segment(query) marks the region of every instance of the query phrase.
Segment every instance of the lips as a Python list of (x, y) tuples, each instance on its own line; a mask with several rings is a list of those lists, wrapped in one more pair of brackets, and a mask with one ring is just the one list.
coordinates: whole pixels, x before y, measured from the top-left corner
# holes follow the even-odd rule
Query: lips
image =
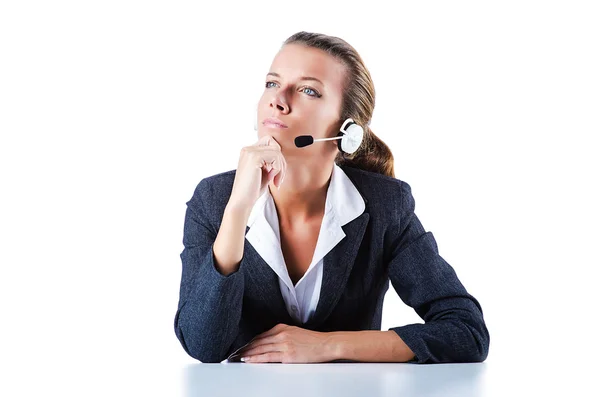
[(288, 126), (280, 120), (275, 118), (268, 118), (263, 121), (263, 125), (268, 126), (270, 126), (280, 128), (288, 128)]

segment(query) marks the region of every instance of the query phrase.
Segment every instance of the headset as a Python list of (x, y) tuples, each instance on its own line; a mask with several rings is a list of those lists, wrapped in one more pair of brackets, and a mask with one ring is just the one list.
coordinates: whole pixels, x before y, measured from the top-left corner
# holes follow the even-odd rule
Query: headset
[(347, 118), (340, 128), (340, 131), (335, 138), (326, 138), (314, 139), (312, 135), (306, 135), (295, 137), (295, 145), (300, 148), (310, 145), (315, 142), (319, 141), (338, 140), (338, 150), (343, 153), (348, 154), (352, 154), (359, 148), (364, 136), (364, 131), (362, 127), (357, 124), (350, 118)]
[[(321, 141), (338, 140), (338, 150), (344, 154), (353, 154), (360, 146), (364, 137), (364, 131), (362, 127), (354, 122), (352, 118), (347, 118), (342, 124), (336, 137), (330, 138), (326, 138), (314, 139), (312, 135), (305, 135), (297, 136), (294, 140), (296, 147), (300, 148), (311, 145), (315, 142)], [(257, 131), (257, 120), (255, 117), (254, 124), (254, 130)]]

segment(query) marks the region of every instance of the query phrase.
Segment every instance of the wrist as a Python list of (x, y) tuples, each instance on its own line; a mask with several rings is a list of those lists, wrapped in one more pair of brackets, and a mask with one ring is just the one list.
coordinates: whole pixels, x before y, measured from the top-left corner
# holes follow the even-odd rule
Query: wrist
[(248, 208), (245, 206), (240, 206), (233, 204), (230, 201), (226, 206), (224, 211), (224, 215), (229, 215), (234, 217), (234, 219), (244, 219), (246, 220), (246, 222), (249, 217), (252, 210), (252, 208)]
[(343, 337), (343, 331), (338, 331), (334, 332), (328, 332), (328, 337), (325, 350), (326, 354), (327, 361), (339, 360), (344, 358), (344, 354), (345, 340)]

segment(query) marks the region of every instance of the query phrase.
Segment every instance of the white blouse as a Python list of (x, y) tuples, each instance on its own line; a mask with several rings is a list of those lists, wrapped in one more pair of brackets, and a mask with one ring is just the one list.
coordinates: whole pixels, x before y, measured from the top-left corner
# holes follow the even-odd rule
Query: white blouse
[(307, 270), (301, 279), (294, 286), (288, 273), (281, 248), (281, 243), (278, 217), (274, 201), (269, 189), (257, 200), (251, 212), (247, 224), (250, 228), (246, 234), (246, 238), (265, 261), (279, 277), (279, 284), (286, 307), (291, 317), (302, 323), (306, 323), (312, 316), (317, 306), (319, 299), (323, 273), (323, 257), (345, 237), (342, 227), (363, 213), (365, 209), (365, 202), (353, 183), (338, 165), (334, 164), (326, 197), (325, 210), (313, 258)]

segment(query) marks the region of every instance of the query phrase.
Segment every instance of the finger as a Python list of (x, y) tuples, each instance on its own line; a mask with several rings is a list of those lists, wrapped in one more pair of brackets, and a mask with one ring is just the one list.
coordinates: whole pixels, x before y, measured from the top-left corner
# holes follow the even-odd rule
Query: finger
[(275, 183), (278, 188), (280, 187), (284, 180), (287, 172), (287, 163), (284, 156), (282, 154), (281, 157), (281, 164), (282, 164), (281, 168), (281, 172), (277, 174), (277, 179)]
[(271, 140), (273, 139), (272, 136), (271, 136), (267, 134), (262, 137), (256, 142), (255, 142), (253, 146), (269, 146)]
[(273, 344), (280, 343), (282, 339), (278, 338), (279, 334), (275, 334), (277, 335), (272, 335), (265, 337), (260, 338), (255, 340), (242, 349), (240, 353), (242, 354), (244, 353), (263, 346)]
[(273, 180), (274, 184), (278, 187), (282, 176), (283, 168), (283, 160), (281, 156), (280, 156), (273, 162), (272, 166), (272, 170), (269, 173), (269, 181)]
[(231, 355), (232, 356), (237, 356), (240, 352), (249, 347), (250, 343), (251, 342), (249, 342), (235, 350)]
[(245, 358), (244, 356), (242, 359), (244, 362), (259, 363), (277, 362), (281, 363), (283, 359), (283, 353), (281, 352), (270, 352), (272, 353), (268, 353), (260, 355)]
[(274, 181), (276, 187), (277, 186), (284, 168), (283, 164), (283, 158), (280, 152), (273, 160), (273, 161), (268, 164), (267, 168), (268, 182)]
[(258, 337), (247, 345), (244, 349), (246, 351), (268, 344), (279, 343), (283, 342), (284, 340), (283, 334), (280, 331), (279, 333), (260, 337)]
[[(254, 154), (255, 158), (257, 158), (262, 167), (266, 170), (270, 177), (272, 177), (283, 171), (284, 167), (284, 159), (280, 151), (275, 148), (266, 146), (256, 147)], [(278, 170), (276, 173), (270, 174), (272, 169)]]
[(265, 160), (265, 170), (267, 171), (267, 175), (270, 181), (272, 178), (273, 173), (272, 172), (276, 167), (275, 162), (276, 164), (277, 159), (272, 160), (274, 161), (266, 162)]
[(258, 346), (255, 346), (249, 349), (245, 349), (238, 354), (243, 357), (262, 354), (280, 351), (282, 346), (278, 343), (268, 343), (266, 344), (262, 344)]
[(269, 140), (268, 139), (268, 144), (269, 146), (273, 146), (281, 150), (281, 146), (280, 145), (276, 140), (275, 138), (271, 136)]
[(276, 151), (276, 149), (264, 147), (258, 147), (251, 153), (252, 157), (252, 162), (255, 162), (257, 168), (264, 168), (267, 172), (271, 171), (273, 165), (281, 154)]
[(279, 155), (275, 161), (274, 160), (272, 172), (269, 173), (269, 181), (273, 180), (273, 182), (276, 187), (281, 176), (283, 166), (283, 162), (280, 155)]

